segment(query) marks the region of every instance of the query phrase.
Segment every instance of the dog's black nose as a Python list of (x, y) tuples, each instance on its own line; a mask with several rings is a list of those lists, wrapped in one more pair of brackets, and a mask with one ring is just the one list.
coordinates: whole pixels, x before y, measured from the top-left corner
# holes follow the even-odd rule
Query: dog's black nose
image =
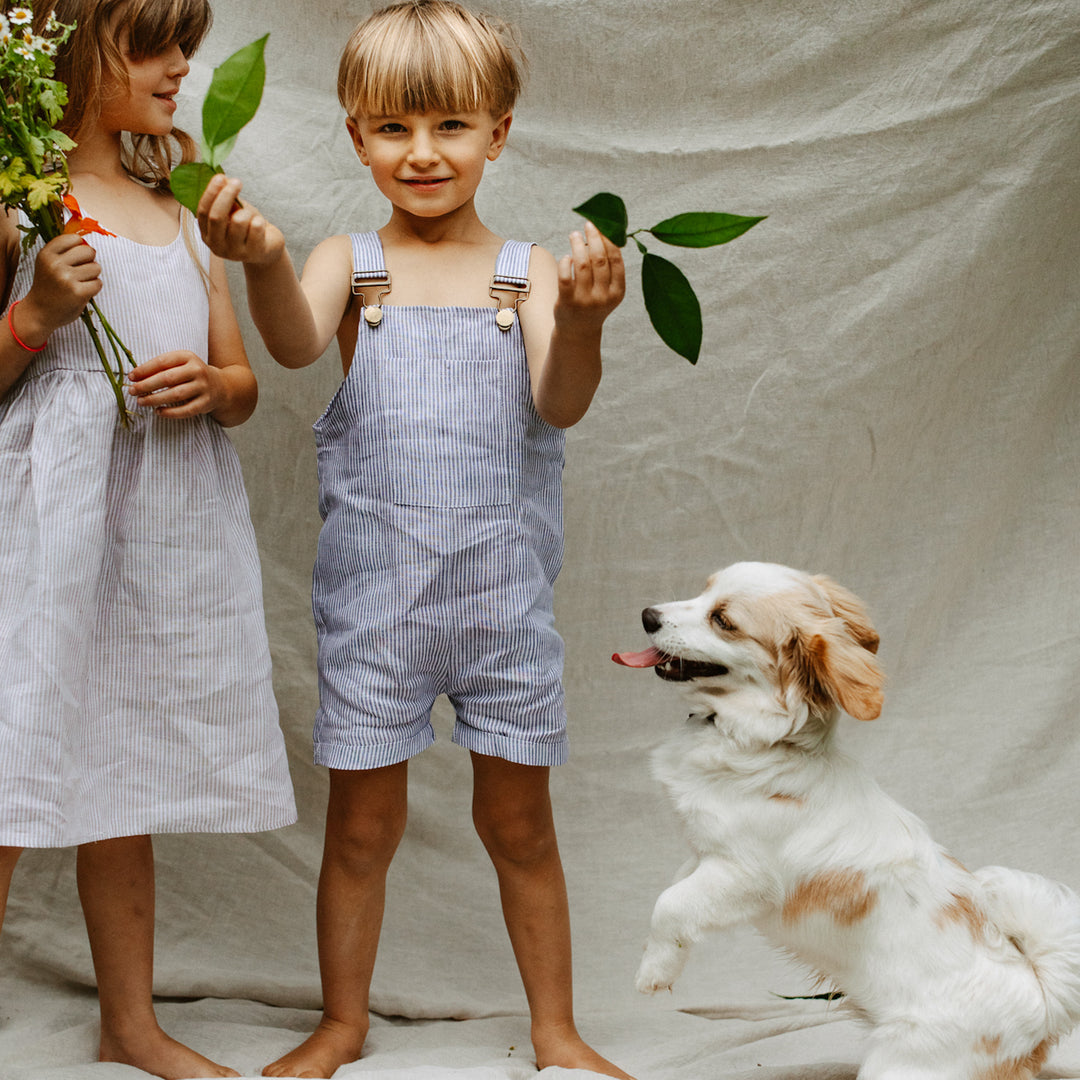
[(647, 633), (652, 633), (657, 631), (661, 625), (661, 618), (657, 609), (653, 607), (648, 607), (642, 611), (642, 623), (644, 628)]

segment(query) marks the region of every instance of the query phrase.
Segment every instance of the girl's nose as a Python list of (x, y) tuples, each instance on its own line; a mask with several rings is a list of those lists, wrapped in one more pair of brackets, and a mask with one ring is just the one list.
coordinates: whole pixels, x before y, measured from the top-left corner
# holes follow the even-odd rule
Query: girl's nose
[(182, 78), (186, 76), (190, 70), (190, 65), (179, 44), (174, 44), (170, 49), (168, 53), (168, 69), (170, 76)]

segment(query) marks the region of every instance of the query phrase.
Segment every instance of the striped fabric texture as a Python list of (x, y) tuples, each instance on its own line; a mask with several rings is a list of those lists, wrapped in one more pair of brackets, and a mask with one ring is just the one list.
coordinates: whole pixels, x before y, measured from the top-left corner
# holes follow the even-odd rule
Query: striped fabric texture
[[(78, 320), (56, 332), (0, 407), (0, 844), (50, 848), (140, 833), (252, 831), (275, 828), (295, 821), (295, 807), (271, 683), (271, 667), (263, 615), (259, 561), (237, 456), (223, 429), (207, 416), (175, 422), (138, 407), (129, 431), (119, 424), (116, 404), (84, 325)], [(139, 362), (176, 348), (207, 356), (208, 289), (182, 233), (168, 246), (145, 246), (122, 237), (94, 236), (104, 284), (98, 303)], [(35, 251), (22, 258), (11, 297), (20, 298), (30, 287)]]
[[(558, 765), (567, 754), (562, 684), (563, 644), (553, 625), (553, 587), (562, 559), (561, 477), (564, 440), (562, 432), (541, 421), (533, 405), (520, 325), (504, 332), (495, 325), (495, 302), (484, 308), (385, 305), (377, 327), (361, 321), (354, 358), (347, 377), (315, 427), (323, 525), (314, 576), (313, 599), (319, 642), (320, 705), (315, 728), (315, 761), (336, 768), (368, 768), (404, 761), (434, 740), (429, 717), (434, 699), (445, 693), (457, 712), (453, 739), (471, 750), (526, 764)], [(376, 233), (353, 235), (354, 271), (373, 273), (384, 266)], [(525, 278), (532, 244), (508, 241), (500, 253), (495, 273)]]

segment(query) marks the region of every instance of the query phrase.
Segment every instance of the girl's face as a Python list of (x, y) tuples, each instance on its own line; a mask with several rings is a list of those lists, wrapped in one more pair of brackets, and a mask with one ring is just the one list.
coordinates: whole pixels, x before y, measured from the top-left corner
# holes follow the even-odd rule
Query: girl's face
[(100, 122), (110, 133), (122, 131), (151, 135), (168, 135), (172, 130), (176, 105), (175, 98), (182, 79), (190, 70), (188, 62), (179, 44), (174, 43), (158, 55), (134, 59), (130, 53), (128, 35), (124, 32), (119, 39), (129, 85), (107, 77), (103, 83)]
[(485, 109), (476, 111), (408, 113), (392, 116), (366, 116), (346, 122), (358, 156), (370, 168), (376, 185), (395, 207), (417, 217), (432, 218), (444, 216), (471, 202), (482, 177), (486, 162), (497, 159), (505, 143), (511, 121), (510, 113), (498, 120)]

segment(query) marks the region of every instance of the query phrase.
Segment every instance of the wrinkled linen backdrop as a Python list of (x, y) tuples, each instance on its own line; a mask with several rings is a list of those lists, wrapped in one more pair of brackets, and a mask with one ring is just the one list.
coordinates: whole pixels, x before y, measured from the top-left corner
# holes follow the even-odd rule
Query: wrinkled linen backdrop
[[(696, 369), (665, 349), (648, 325), (639, 290), (640, 254), (628, 247), (629, 295), (605, 333), (606, 374), (591, 412), (568, 436), (565, 561), (556, 613), (565, 641), (572, 758), (552, 779), (574, 919), (577, 1007), (583, 1033), (641, 1078), (709, 1077), (852, 1080), (860, 1055), (860, 1029), (834, 1007), (776, 997), (810, 992), (810, 982), (747, 929), (714, 937), (698, 949), (673, 995), (639, 999), (631, 984), (652, 904), (685, 855), (677, 828), (648, 770), (649, 749), (686, 715), (675, 694), (649, 673), (615, 667), (610, 652), (644, 646), (638, 613), (645, 604), (696, 594), (712, 569), (743, 558), (779, 561), (832, 575), (868, 601), (890, 681), (883, 717), (871, 725), (845, 719), (840, 740), (968, 866), (1001, 861), (1079, 885), (1080, 575), (1080, 210), (1080, 8), (1071, 0), (665, 0), (502, 0), (498, 13), (520, 24), (533, 69), (505, 154), (490, 167), (478, 200), (483, 219), (501, 235), (534, 240), (561, 255), (578, 220), (570, 208), (600, 190), (624, 195), (634, 228), (694, 208), (769, 216), (731, 246), (698, 252), (647, 245), (679, 263), (702, 297), (706, 341)], [(316, 702), (315, 645), (308, 598), (318, 524), (312, 425), (340, 380), (335, 349), (302, 373), (277, 368), (251, 328), (239, 272), (232, 287), (262, 391), (256, 416), (232, 435), (242, 457), (262, 557), (275, 678), (302, 818), (295, 827), (255, 837), (186, 836), (160, 839), (157, 984), (169, 1031), (252, 1076), (313, 1027), (319, 1002), (313, 914), (327, 777), (310, 764), (310, 726)], [(494, 876), (469, 823), (469, 756), (449, 743), (449, 714), (441, 710), (438, 743), (412, 764), (411, 822), (391, 875), (368, 1055), (339, 1076), (514, 1078), (533, 1075), (525, 1003), (499, 912)], [(180, 122), (192, 131), (213, 64), (270, 30), (265, 103), (228, 162), (252, 200), (282, 225), (298, 265), (326, 234), (381, 226), (388, 210), (350, 149), (333, 88), (340, 49), (367, 2), (218, 0), (215, 26), (186, 83)], [(97, 1013), (69, 851), (28, 852), (18, 869), (0, 955), (0, 1075), (6, 1080), (121, 1080), (131, 1069), (93, 1065)], [(1080, 1078), (1080, 1038), (1057, 1048), (1046, 1076)]]

